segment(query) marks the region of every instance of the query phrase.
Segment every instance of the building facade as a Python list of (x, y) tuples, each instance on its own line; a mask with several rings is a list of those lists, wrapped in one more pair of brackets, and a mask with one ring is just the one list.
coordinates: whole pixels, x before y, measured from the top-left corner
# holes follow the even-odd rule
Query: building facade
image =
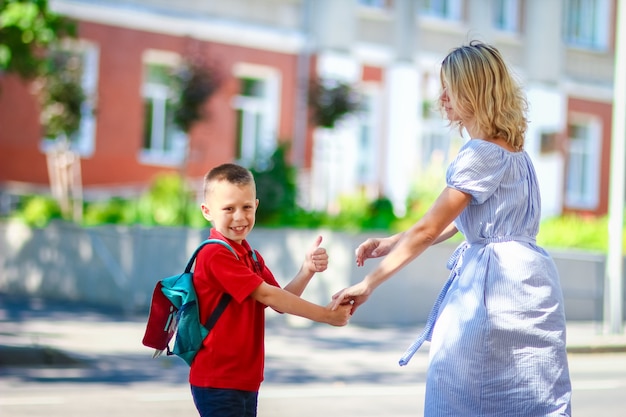
[[(432, 171), (441, 173), (464, 139), (448, 127), (434, 107), (439, 91), (439, 64), (448, 51), (475, 38), (497, 45), (518, 76), (528, 94), (530, 109), (526, 148), (535, 162), (541, 184), (544, 217), (572, 211), (600, 215), (607, 213), (614, 67), (616, 0), (235, 0), (206, 2), (198, 0), (53, 0), (51, 9), (78, 22), (78, 39), (66, 46), (80, 58), (87, 101), (80, 132), (72, 140), (72, 147), (80, 159), (80, 179), (86, 198), (134, 193), (145, 188), (157, 173), (180, 170), (193, 183), (214, 165), (235, 160), (245, 165), (262, 164), (280, 142), (290, 143), (289, 161), (298, 167), (301, 202), (308, 209), (334, 210), (338, 197), (363, 191), (370, 199), (387, 196), (401, 215), (407, 198), (420, 181), (432, 181)], [(49, 190), (49, 155), (55, 141), (42, 139), (37, 101), (31, 93), (29, 84), (13, 76), (0, 76), (0, 187), (5, 195)], [(209, 117), (194, 124), (187, 135), (172, 126), (167, 70), (176, 67), (188, 56), (199, 56), (215, 65), (222, 75), (222, 85), (206, 104)], [(312, 125), (308, 106), (308, 82), (317, 78), (354, 85), (362, 96), (362, 110), (339, 121), (332, 129)]]

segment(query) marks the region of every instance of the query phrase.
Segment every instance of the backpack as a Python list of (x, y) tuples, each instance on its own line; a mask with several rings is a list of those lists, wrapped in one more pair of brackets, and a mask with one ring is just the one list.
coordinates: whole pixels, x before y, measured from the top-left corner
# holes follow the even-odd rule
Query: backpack
[[(168, 355), (177, 355), (190, 366), (201, 346), (204, 339), (209, 333), (232, 298), (229, 293), (224, 293), (220, 299), (217, 306), (205, 323), (200, 323), (199, 308), (193, 282), (193, 273), (191, 269), (201, 248), (210, 243), (221, 244), (226, 247), (239, 259), (235, 251), (227, 242), (217, 239), (207, 239), (201, 243), (191, 256), (183, 273), (165, 278), (156, 283), (153, 293), (145, 333), (142, 341), (142, 345), (156, 349), (152, 358), (160, 356), (165, 350)], [(176, 333), (174, 348), (170, 349), (169, 342)], [(256, 254), (253, 250), (253, 255), (256, 262)]]

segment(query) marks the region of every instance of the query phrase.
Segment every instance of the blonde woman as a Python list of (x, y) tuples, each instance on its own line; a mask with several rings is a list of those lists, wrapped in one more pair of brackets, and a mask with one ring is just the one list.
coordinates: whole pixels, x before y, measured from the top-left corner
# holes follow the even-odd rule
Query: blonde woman
[(425, 417), (492, 416), (526, 417), (571, 416), (571, 390), (565, 344), (566, 327), (559, 276), (553, 260), (535, 241), (540, 222), (540, 197), (536, 174), (529, 156), (524, 150), (527, 105), (525, 96), (496, 48), (474, 40), (468, 45), (453, 49), (442, 62), (440, 106), (450, 123), (464, 130), (470, 138), (447, 169), (447, 185), (428, 212), (407, 231), (385, 238), (368, 239), (356, 249), (356, 261), (359, 266), (368, 258), (384, 257), (378, 266), (359, 283), (341, 291), (333, 296), (336, 307), (352, 300), (354, 310), (364, 303), (375, 289), (431, 246), (461, 232), (465, 238), (448, 263), (451, 274), (434, 306), (423, 333), (400, 360), (401, 365), (405, 365), (425, 340), (431, 340), (425, 402)]

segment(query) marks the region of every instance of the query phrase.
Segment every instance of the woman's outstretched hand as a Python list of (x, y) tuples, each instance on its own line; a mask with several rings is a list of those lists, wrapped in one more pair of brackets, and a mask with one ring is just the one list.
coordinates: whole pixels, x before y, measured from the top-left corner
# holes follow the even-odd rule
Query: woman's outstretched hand
[(396, 242), (389, 238), (369, 238), (358, 247), (355, 251), (356, 261), (358, 267), (363, 266), (366, 259), (375, 258), (387, 255), (394, 246)]

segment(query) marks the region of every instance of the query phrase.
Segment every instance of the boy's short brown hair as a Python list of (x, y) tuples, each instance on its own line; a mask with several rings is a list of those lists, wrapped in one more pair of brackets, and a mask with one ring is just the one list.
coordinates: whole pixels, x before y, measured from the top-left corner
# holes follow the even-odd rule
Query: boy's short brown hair
[(252, 173), (247, 169), (239, 165), (232, 163), (225, 163), (210, 170), (204, 177), (204, 197), (206, 200), (211, 188), (211, 184), (220, 181), (226, 181), (232, 184), (241, 186), (248, 185), (255, 187), (255, 182)]

